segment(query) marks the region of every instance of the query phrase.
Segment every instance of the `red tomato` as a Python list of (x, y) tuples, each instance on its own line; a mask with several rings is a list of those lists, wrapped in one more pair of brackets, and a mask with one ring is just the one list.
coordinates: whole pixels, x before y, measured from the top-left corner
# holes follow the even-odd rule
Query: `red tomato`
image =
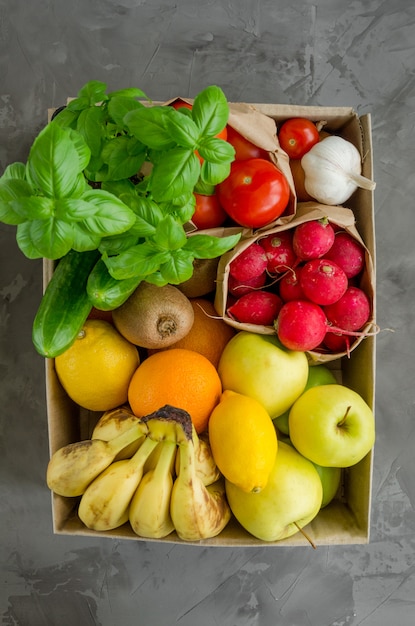
[(292, 118), (285, 121), (280, 128), (278, 133), (278, 137), (281, 147), (291, 159), (300, 159), (309, 149), (320, 140), (319, 133), (314, 123), (308, 119), (302, 118)]
[[(177, 110), (177, 109), (182, 108), (186, 108), (190, 110), (192, 109), (192, 105), (184, 101), (179, 98), (173, 102), (172, 102), (170, 106), (171, 106)], [(228, 130), (226, 125), (223, 130), (218, 133), (215, 137), (222, 139), (226, 141), (227, 140)]]
[(230, 126), (228, 124), (227, 129), (227, 141), (235, 148), (235, 160), (245, 160), (255, 158), (259, 158), (268, 159), (268, 152), (257, 146), (248, 140)]
[(227, 215), (223, 208), (222, 208), (216, 195), (204, 195), (194, 193), (196, 201), (195, 211), (192, 220), (195, 225), (198, 229), (204, 229), (215, 228), (223, 224), (227, 217)]
[(274, 164), (263, 159), (251, 159), (243, 161), (236, 161), (232, 163), (230, 175), (221, 183), (217, 186), (218, 200), (233, 221), (240, 225), (250, 228), (257, 228), (267, 225), (279, 217), (287, 207), (290, 196), (290, 189), (286, 178)]

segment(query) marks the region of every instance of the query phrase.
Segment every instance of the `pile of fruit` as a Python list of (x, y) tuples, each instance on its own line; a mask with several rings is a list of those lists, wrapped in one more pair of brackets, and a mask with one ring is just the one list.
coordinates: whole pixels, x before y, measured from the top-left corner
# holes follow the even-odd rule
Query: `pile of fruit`
[[(47, 486), (59, 496), (73, 498), (80, 521), (91, 530), (107, 531), (129, 524), (136, 536), (158, 539), (175, 533), (184, 541), (198, 541), (219, 535), (233, 516), (248, 533), (262, 541), (277, 541), (301, 531), (340, 491), (342, 470), (360, 462), (372, 449), (375, 437), (374, 415), (360, 394), (342, 384), (338, 371), (309, 359), (311, 349), (335, 355), (352, 348), (350, 339), (363, 335), (372, 314), (371, 293), (365, 292), (361, 278), (367, 276), (367, 251), (362, 243), (330, 218), (330, 209), (344, 204), (357, 188), (374, 189), (374, 183), (361, 175), (361, 156), (352, 143), (322, 130), (322, 124), (295, 118), (278, 125), (265, 115), (259, 139), (229, 123), (229, 106), (219, 87), (208, 87), (191, 104), (180, 99), (166, 105), (143, 104), (146, 95), (136, 88), (107, 93), (106, 86), (93, 80), (51, 121), (34, 142), (27, 164), (11, 164), (0, 179), (0, 215), (3, 222), (17, 226), (17, 243), (26, 257), (52, 259), (56, 266), (33, 323), (33, 343), (40, 354), (54, 361), (57, 378), (71, 400), (97, 417), (89, 439), (67, 444), (53, 453), (47, 468)], [(309, 201), (326, 208), (321, 219), (297, 219), (311, 210)], [(218, 306), (218, 292), (225, 285), (225, 310)], [(223, 281), (221, 265), (226, 258), (227, 278)]]

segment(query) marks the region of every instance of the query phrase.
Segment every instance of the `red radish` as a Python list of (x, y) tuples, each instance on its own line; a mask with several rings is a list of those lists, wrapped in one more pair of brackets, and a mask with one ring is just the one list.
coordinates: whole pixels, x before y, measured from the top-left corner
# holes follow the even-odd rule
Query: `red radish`
[(277, 294), (265, 291), (255, 291), (245, 295), (238, 299), (236, 303), (227, 310), (228, 315), (233, 319), (242, 323), (249, 323), (261, 325), (273, 325), (274, 321), (278, 315), (283, 303)]
[(325, 259), (314, 259), (308, 262), (303, 266), (300, 277), (300, 284), (306, 297), (317, 304), (324, 305), (328, 305), (337, 301), (346, 291), (348, 284), (347, 276), (343, 270), (333, 262), (324, 258)]
[(300, 224), (294, 229), (293, 240), (293, 249), (298, 258), (302, 260), (309, 260), (323, 257), (331, 247), (335, 239), (334, 229), (326, 218), (319, 220), (313, 220)]
[(300, 278), (302, 267), (298, 266), (295, 270), (289, 271), (282, 277), (279, 283), (279, 294), (283, 301), (286, 302), (292, 300), (297, 300), (306, 299), (300, 283)]
[(370, 305), (368, 297), (362, 289), (355, 287), (348, 287), (346, 291), (342, 297), (334, 303), (324, 307), (324, 311), (328, 320), (332, 325), (347, 331), (355, 331), (360, 329), (365, 325), (369, 318), (370, 314)]
[(274, 325), (279, 339), (284, 346), (290, 350), (303, 351), (312, 350), (318, 346), (323, 340), (326, 334), (327, 328), (327, 323), (325, 314), (320, 306), (312, 302), (301, 300), (293, 300), (284, 304), (281, 309)]
[(238, 298), (257, 289), (259, 289), (265, 285), (267, 278), (267, 273), (263, 271), (263, 273), (248, 280), (243, 281), (239, 281), (229, 274), (228, 280), (228, 289), (229, 293)]
[(230, 274), (236, 279), (241, 282), (250, 280), (262, 274), (266, 270), (268, 261), (267, 257), (263, 248), (257, 243), (252, 243), (230, 262), (229, 269)]
[(296, 255), (293, 249), (293, 236), (292, 231), (287, 230), (276, 233), (272, 233), (260, 239), (259, 243), (265, 251), (268, 261), (267, 270), (270, 274), (281, 273), (285, 271), (289, 267), (293, 267), (296, 260)]
[(350, 350), (350, 337), (342, 334), (341, 333), (327, 332), (323, 341), (325, 347), (333, 353), (338, 353)]
[(351, 235), (345, 231), (341, 231), (335, 235), (335, 239), (333, 244), (325, 256), (327, 258), (333, 261), (343, 269), (347, 277), (351, 278), (359, 274), (364, 267), (365, 259), (365, 251), (363, 246)]

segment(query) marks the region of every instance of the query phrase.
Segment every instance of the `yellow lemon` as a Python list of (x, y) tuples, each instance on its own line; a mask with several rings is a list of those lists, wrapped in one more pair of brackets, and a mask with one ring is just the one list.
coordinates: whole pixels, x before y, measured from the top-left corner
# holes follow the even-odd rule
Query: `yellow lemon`
[(119, 334), (111, 323), (102, 320), (88, 318), (74, 343), (63, 353), (55, 358), (55, 367), (60, 382), (71, 399), (82, 407), (95, 411), (104, 411), (109, 410), (127, 402), (129, 383), (140, 362), (139, 355), (136, 347)]
[(214, 458), (219, 469), (227, 480), (247, 492), (259, 492), (265, 487), (275, 462), (278, 447), (276, 432), (271, 419), (263, 405), (253, 398), (225, 389), (218, 404), (209, 417), (209, 440)]

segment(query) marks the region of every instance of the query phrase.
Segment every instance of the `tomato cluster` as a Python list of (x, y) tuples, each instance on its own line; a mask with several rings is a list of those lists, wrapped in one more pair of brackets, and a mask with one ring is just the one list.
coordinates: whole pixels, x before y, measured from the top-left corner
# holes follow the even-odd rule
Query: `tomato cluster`
[[(220, 226), (230, 219), (234, 223), (249, 228), (260, 228), (272, 223), (285, 213), (289, 204), (290, 196), (290, 188), (286, 177), (270, 160), (268, 152), (254, 144), (229, 125), (224, 130), (225, 139), (235, 148), (235, 160), (232, 165), (230, 175), (218, 185), (211, 196), (196, 195), (196, 204), (193, 222), (197, 228), (214, 228)], [(281, 147), (288, 155), (297, 195), (300, 201), (311, 200), (304, 187), (304, 173), (301, 166), (301, 157), (321, 138), (316, 125), (308, 119), (300, 118), (292, 118), (283, 122), (278, 130), (278, 138)], [(183, 103), (176, 105), (191, 108), (190, 104)]]

